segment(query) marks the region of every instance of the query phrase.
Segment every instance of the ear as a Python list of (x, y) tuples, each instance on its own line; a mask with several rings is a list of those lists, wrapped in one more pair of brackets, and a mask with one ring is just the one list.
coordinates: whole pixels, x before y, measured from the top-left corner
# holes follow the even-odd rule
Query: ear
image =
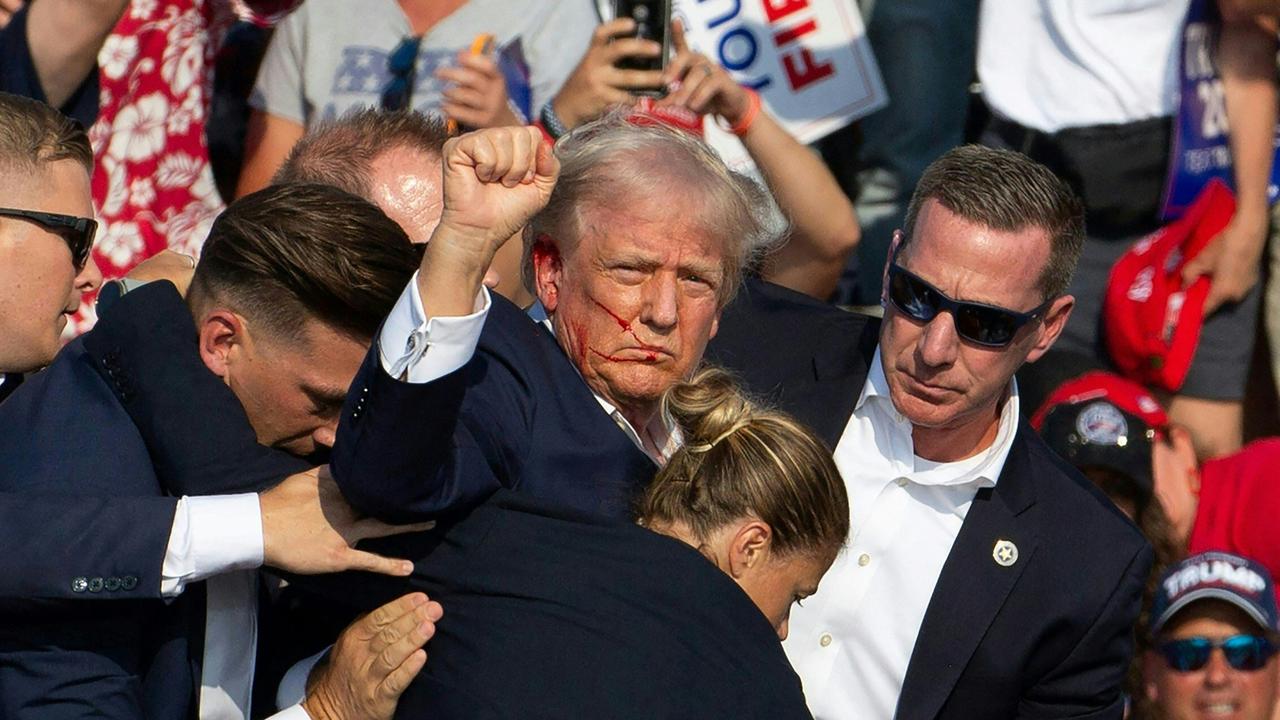
[(1200, 489), (1199, 467), (1193, 439), (1189, 431), (1180, 425), (1170, 425), (1167, 429), (1169, 445), (1172, 449), (1177, 463), (1186, 470), (1190, 492), (1198, 496)]
[(708, 340), (715, 337), (718, 332), (718, 326), (721, 315), (721, 311), (717, 311), (713, 319), (708, 337)]
[(563, 272), (563, 262), (558, 248), (548, 235), (541, 234), (534, 241), (531, 251), (531, 257), (534, 273), (535, 293), (547, 312), (554, 313), (558, 305), (561, 280)]
[(1070, 295), (1065, 295), (1054, 300), (1046, 312), (1040, 326), (1035, 344), (1027, 355), (1027, 362), (1035, 362), (1051, 348), (1064, 329), (1075, 303), (1074, 297)]
[(1155, 680), (1158, 673), (1162, 671), (1162, 661), (1153, 650), (1146, 650), (1143, 656), (1143, 675), (1142, 682), (1147, 700), (1154, 705), (1159, 701), (1158, 685)]
[(882, 274), (882, 290), (880, 300), (881, 308), (887, 307), (888, 299), (888, 277), (890, 268), (895, 259), (896, 254), (903, 237), (903, 231), (900, 229), (896, 229), (893, 234), (886, 258)]
[(738, 579), (767, 562), (772, 540), (772, 531), (768, 524), (759, 520), (753, 519), (743, 523), (732, 535), (728, 551), (728, 571), (732, 578)]
[(204, 363), (215, 375), (226, 380), (238, 358), (240, 347), (247, 341), (246, 330), (243, 318), (228, 309), (217, 309), (204, 315), (199, 324), (199, 352)]

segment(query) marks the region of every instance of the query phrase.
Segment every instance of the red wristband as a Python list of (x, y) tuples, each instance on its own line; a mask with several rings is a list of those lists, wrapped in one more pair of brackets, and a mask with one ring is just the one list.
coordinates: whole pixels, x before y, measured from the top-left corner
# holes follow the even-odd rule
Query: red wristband
[(735, 123), (726, 129), (736, 136), (741, 137), (747, 134), (761, 111), (762, 103), (760, 96), (756, 91), (750, 89), (746, 89), (748, 97), (748, 108), (739, 120)]

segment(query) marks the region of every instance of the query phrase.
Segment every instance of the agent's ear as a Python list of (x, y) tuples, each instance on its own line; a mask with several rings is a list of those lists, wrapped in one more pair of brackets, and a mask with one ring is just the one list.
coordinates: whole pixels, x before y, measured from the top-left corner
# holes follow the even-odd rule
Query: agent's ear
[(887, 308), (888, 302), (888, 284), (889, 270), (896, 258), (897, 251), (903, 239), (903, 231), (897, 228), (893, 233), (890, 247), (889, 247), (882, 273), (882, 290), (880, 300), (880, 304), (882, 308)]
[(1146, 650), (1143, 657), (1143, 674), (1142, 683), (1148, 702), (1155, 706), (1159, 700), (1158, 684), (1155, 679), (1160, 672), (1168, 670), (1163, 667), (1163, 661), (1153, 650)]
[(1070, 295), (1064, 295), (1054, 300), (1046, 311), (1040, 326), (1036, 342), (1028, 354), (1026, 362), (1035, 362), (1049, 350), (1065, 328), (1066, 323), (1074, 307), (1075, 301), (1074, 297)]
[(757, 519), (753, 519), (743, 523), (731, 536), (728, 551), (728, 567), (726, 571), (736, 580), (764, 565), (768, 561), (772, 540), (772, 532), (769, 524)]
[(239, 354), (247, 340), (246, 328), (242, 317), (228, 309), (216, 309), (204, 315), (199, 324), (199, 350), (201, 358), (210, 371), (219, 377), (226, 380), (239, 358)]
[(535, 288), (535, 294), (547, 313), (554, 313), (558, 305), (560, 287), (563, 271), (563, 261), (558, 247), (546, 234), (540, 234), (534, 241), (531, 251)]

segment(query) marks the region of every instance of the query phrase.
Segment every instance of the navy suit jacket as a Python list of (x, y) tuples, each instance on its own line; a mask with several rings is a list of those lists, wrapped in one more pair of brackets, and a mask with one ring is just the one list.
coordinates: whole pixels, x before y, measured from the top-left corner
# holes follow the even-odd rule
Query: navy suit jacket
[(623, 521), (565, 507), (560, 502), (502, 488), (477, 507), (425, 534), (385, 539), (378, 544), (379, 551), (420, 557), (410, 578), (375, 577), (357, 584), (351, 578), (317, 577), (299, 579), (369, 608), (411, 590), (422, 590), (445, 607), (431, 642), (427, 665), (400, 700), (397, 717), (442, 720), (563, 720), (571, 718), (630, 720), (709, 718), (772, 720), (810, 719), (798, 681), (768, 620), (730, 577), (688, 545)]
[(633, 497), (652, 477), (657, 467), (607, 415), (550, 332), (504, 298), (495, 294), (474, 356), (465, 366), (430, 383), (416, 384), (398, 381), (383, 371), (376, 343), (357, 375), (342, 413), (331, 461), (332, 473), (351, 505), (366, 513), (394, 522), (439, 518), (444, 513), (472, 507), (500, 488), (515, 489), (577, 509), (616, 518), (630, 518)]
[[(192, 495), (258, 489), (295, 470), (299, 462), (257, 446), (238, 401), (205, 369), (196, 351), (189, 310), (167, 282), (152, 284), (125, 295), (94, 331), (67, 346), (48, 369), (30, 378), (0, 408), (0, 490), (16, 500), (11, 508), (14, 522), (1, 527), (12, 540), (6, 547), (28, 547), (33, 551), (18, 559), (18, 553), (5, 553), (5, 564), (18, 564), (14, 585), (3, 606), (24, 622), (0, 624), (0, 717), (186, 717), (191, 712), (203, 643), (203, 594), (198, 584), (173, 603), (159, 602), (160, 569), (173, 519), (174, 500), (165, 491)], [(20, 517), (12, 509), (23, 502), (51, 505), (49, 515)], [(198, 397), (207, 415), (165, 403), (186, 404)], [(120, 603), (66, 601), (116, 597)], [(164, 451), (170, 460), (156, 464), (152, 451)]]
[[(900, 720), (995, 718), (1120, 718), (1124, 710), (1120, 686), (1133, 648), (1133, 630), (1153, 553), (1138, 531), (1091, 483), (1054, 455), (1022, 420), (997, 485), (978, 492), (945, 563), (926, 612), (905, 677), (896, 716)], [(719, 333), (709, 346), (707, 358), (737, 371), (751, 386), (812, 427), (833, 448), (837, 443), (860, 395), (878, 336), (878, 320), (845, 312), (761, 281), (750, 281), (722, 316)], [(1020, 558), (1008, 569), (992, 561), (993, 546), (1000, 538), (1014, 541)]]

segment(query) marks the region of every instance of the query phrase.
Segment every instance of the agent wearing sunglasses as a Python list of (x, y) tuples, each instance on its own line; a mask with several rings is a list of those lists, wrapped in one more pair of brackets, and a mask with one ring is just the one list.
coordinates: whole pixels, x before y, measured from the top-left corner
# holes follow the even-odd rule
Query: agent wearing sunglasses
[[(20, 374), (36, 370), (51, 362), (61, 346), (60, 337), (70, 315), (78, 308), (81, 294), (98, 289), (103, 279), (90, 254), (95, 228), (90, 190), (92, 154), (82, 127), (43, 104), (20, 96), (0, 93), (0, 210), (0, 339), (0, 379), (0, 399), (14, 387)], [(25, 140), (31, 137), (39, 137), (34, 154)]]
[(724, 314), (707, 360), (728, 366), (760, 393), (780, 389), (779, 405), (821, 432), (849, 488), (852, 535), (820, 591), (792, 614), (785, 649), (804, 685), (809, 706), (818, 720), (885, 718), (1119, 717), (1124, 707), (1120, 684), (1132, 652), (1131, 636), (1152, 555), (1141, 535), (1073, 473), (1068, 474), (1023, 421), (1014, 371), (1044, 354), (1058, 337), (1075, 301), (1065, 293), (1083, 238), (1082, 210), (1071, 190), (1045, 168), (1015, 153), (967, 145), (947, 153), (924, 171), (886, 271), (883, 321), (804, 303), (762, 283), (750, 283)]
[(1280, 664), (1276, 661), (1278, 620), (1274, 586), (1267, 569), (1252, 560), (1232, 554), (1212, 552), (1191, 556), (1168, 571), (1157, 588), (1151, 615), (1152, 650), (1147, 652), (1143, 666), (1146, 694), (1161, 719), (1178, 720), (1209, 718), (1230, 718), (1234, 720), (1267, 720), (1273, 716), (1280, 686)]

